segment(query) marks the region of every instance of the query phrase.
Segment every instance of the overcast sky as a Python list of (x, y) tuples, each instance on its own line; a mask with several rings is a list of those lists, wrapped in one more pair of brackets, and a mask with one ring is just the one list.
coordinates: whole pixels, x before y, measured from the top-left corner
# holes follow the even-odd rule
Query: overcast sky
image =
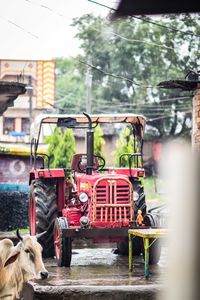
[[(86, 0), (0, 0), (0, 32), (1, 38), (0, 59), (48, 59), (62, 56), (65, 57), (75, 55), (80, 52), (79, 47), (78, 40), (74, 37), (75, 33), (75, 29), (70, 26), (73, 18), (78, 17), (86, 13), (92, 13), (106, 17), (110, 13), (108, 9), (97, 5)], [(99, 0), (99, 2), (109, 5), (113, 4), (115, 0)], [(47, 8), (41, 7), (43, 5), (49, 7)]]

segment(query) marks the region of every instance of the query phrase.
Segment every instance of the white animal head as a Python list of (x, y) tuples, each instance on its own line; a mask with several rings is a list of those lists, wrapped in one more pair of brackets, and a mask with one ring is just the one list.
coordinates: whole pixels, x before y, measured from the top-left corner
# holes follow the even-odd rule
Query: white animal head
[(48, 277), (48, 273), (44, 265), (42, 258), (42, 249), (41, 245), (37, 242), (37, 238), (42, 235), (41, 234), (36, 236), (25, 236), (22, 238), (17, 229), (17, 235), (21, 242), (20, 242), (22, 246), (21, 247), (20, 260), (20, 264), (23, 274), (25, 282), (26, 281), (34, 278), (39, 279), (45, 279)]

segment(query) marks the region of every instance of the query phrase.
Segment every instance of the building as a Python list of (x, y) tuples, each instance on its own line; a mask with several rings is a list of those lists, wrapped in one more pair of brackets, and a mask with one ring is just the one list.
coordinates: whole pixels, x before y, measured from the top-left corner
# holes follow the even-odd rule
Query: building
[(17, 100), (15, 100), (13, 107), (9, 107), (5, 113), (0, 118), (0, 143), (30, 143), (30, 125), (34, 120), (36, 116), (43, 112), (51, 111), (55, 100), (55, 60), (43, 60), (39, 61), (33, 60), (4, 60), (0, 60), (0, 80), (12, 82), (21, 82), (27, 84), (28, 88), (25, 94), (18, 96)]

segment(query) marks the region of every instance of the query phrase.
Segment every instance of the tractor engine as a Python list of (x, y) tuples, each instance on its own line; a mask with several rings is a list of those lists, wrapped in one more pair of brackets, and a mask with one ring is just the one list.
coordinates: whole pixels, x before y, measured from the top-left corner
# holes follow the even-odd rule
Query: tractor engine
[(128, 227), (133, 220), (134, 216), (133, 203), (133, 188), (131, 183), (126, 176), (120, 176), (112, 171), (112, 174), (101, 175), (99, 174), (93, 174), (92, 178), (86, 174), (77, 174), (76, 177), (77, 190), (76, 194), (76, 198), (72, 198), (68, 206), (63, 209), (63, 213), (68, 219), (69, 226), (80, 226), (84, 228), (88, 227), (92, 228), (99, 227)]

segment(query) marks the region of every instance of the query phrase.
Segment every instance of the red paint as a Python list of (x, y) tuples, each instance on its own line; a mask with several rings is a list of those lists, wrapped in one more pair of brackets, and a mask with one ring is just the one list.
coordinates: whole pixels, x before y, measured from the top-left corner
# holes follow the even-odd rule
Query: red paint
[(36, 212), (35, 212), (36, 210), (35, 197), (31, 195), (30, 202), (29, 206), (30, 205), (29, 211), (30, 217), (29, 215), (30, 219), (30, 235), (36, 235), (36, 223), (35, 225), (36, 219)]
[[(32, 175), (35, 179), (44, 178), (65, 178), (65, 174), (63, 169), (35, 169), (37, 170), (32, 169), (30, 173), (30, 177)], [(42, 176), (39, 175), (42, 174)]]

